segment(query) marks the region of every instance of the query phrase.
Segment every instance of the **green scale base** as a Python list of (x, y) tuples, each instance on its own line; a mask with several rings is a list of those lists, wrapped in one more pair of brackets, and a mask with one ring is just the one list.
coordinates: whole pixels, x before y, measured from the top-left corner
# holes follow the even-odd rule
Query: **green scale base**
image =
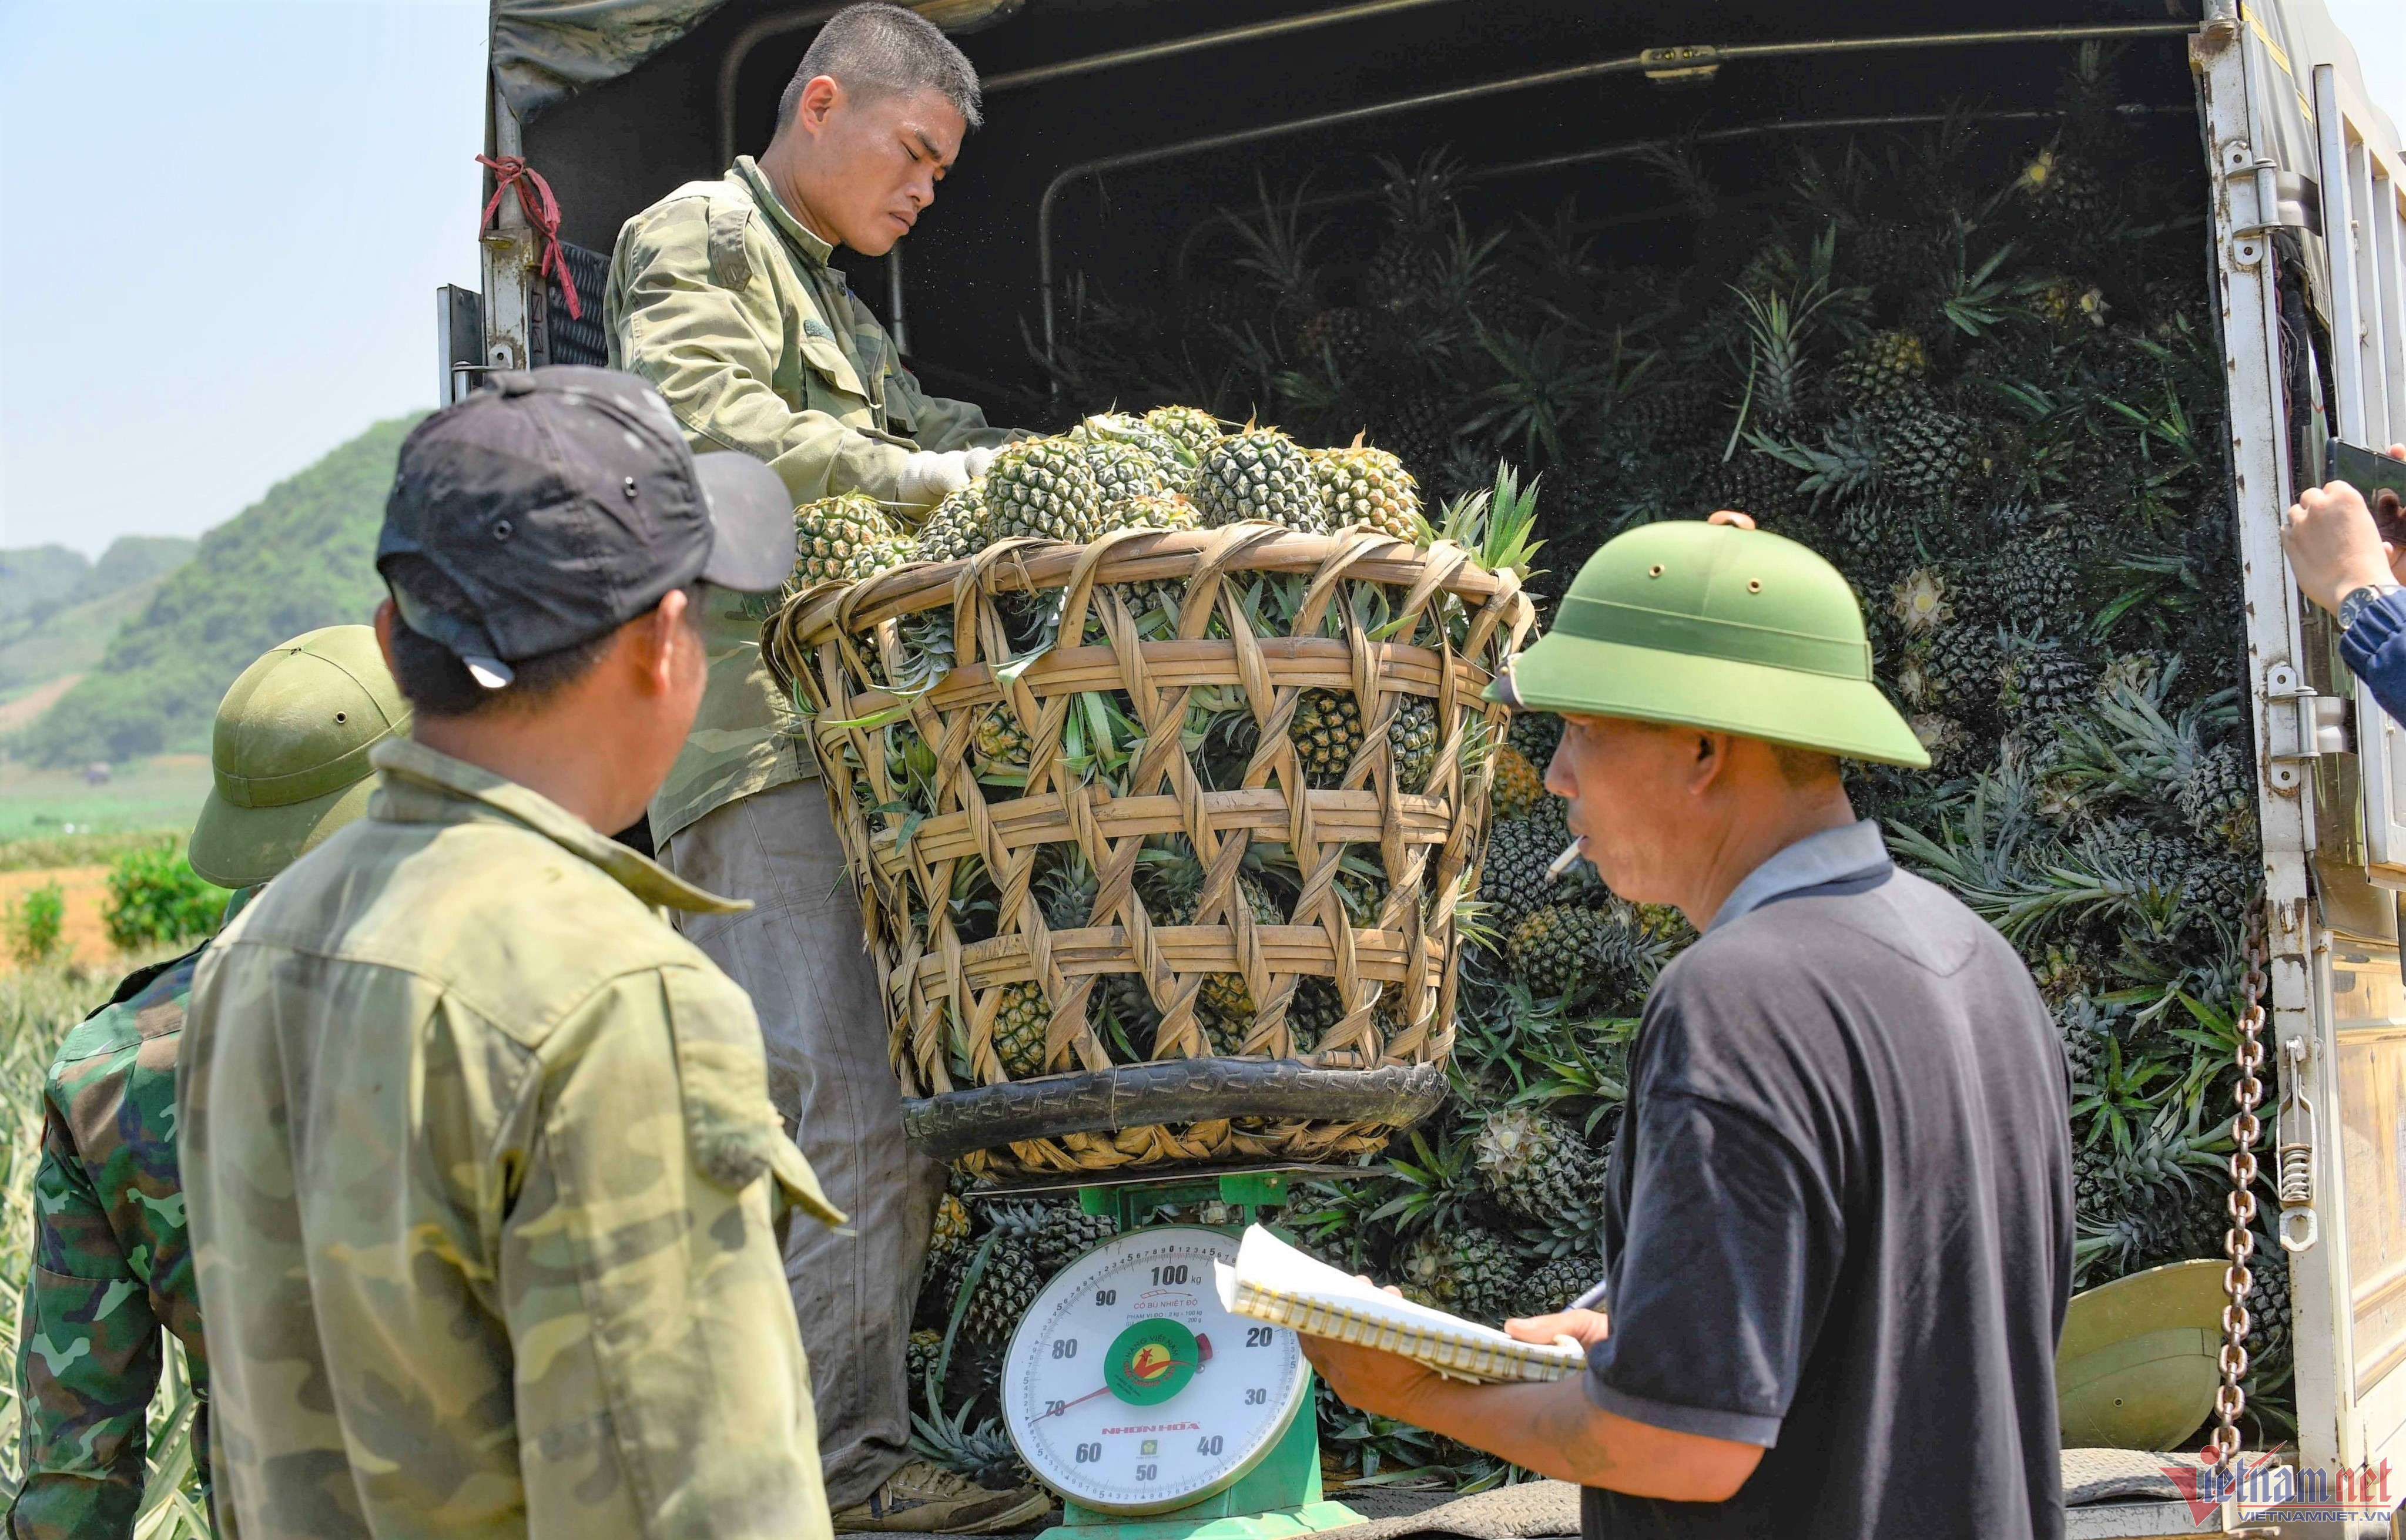
[(1273, 1540), (1359, 1524), (1366, 1519), (1342, 1504), (1323, 1499), (1310, 1379), (1307, 1379), (1306, 1396), (1293, 1423), (1260, 1463), (1228, 1489), (1184, 1507), (1139, 1519), (1095, 1511), (1065, 1499), (1064, 1523), (1045, 1532), (1038, 1540)]
[[(1063, 1522), (1042, 1533), (1037, 1540), (1276, 1540), (1365, 1523), (1365, 1518), (1341, 1503), (1324, 1499), (1314, 1407), (1316, 1378), (1308, 1373), (1296, 1416), (1259, 1464), (1224, 1491), (1182, 1507), (1139, 1518), (1097, 1511), (1065, 1498)], [(1078, 1194), (1084, 1212), (1113, 1215), (1124, 1234), (1166, 1204), (1216, 1200), (1238, 1211), (1242, 1223), (1253, 1221), (1266, 1208), (1283, 1205), (1292, 1177), (1318, 1171), (1290, 1169), (1203, 1173), (1190, 1178), (1081, 1185)]]

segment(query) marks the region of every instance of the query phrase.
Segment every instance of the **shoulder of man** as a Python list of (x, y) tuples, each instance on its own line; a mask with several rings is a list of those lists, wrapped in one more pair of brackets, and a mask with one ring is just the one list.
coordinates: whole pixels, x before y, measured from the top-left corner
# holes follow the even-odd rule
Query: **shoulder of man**
[(706, 263), (713, 282), (726, 289), (742, 290), (776, 257), (774, 241), (751, 189), (739, 178), (727, 177), (687, 182), (628, 220), (617, 242), (619, 257), (640, 261), (665, 255), (675, 255)]
[(306, 954), (335, 965), (396, 969), (459, 1001), (526, 1046), (539, 1042), (559, 1020), (617, 978), (666, 968), (689, 969), (733, 989), (708, 957), (607, 872), (548, 837), (512, 821), (483, 819), (464, 823), (359, 825), (334, 837), (341, 841), (366, 827), (341, 861), (297, 864), (238, 917), (239, 926), (220, 941), (213, 972), (243, 981), (241, 987), (264, 987), (279, 955)]
[(130, 973), (109, 1000), (68, 1033), (55, 1054), (49, 1077), (54, 1089), (68, 1093), (100, 1077), (120, 1073), (129, 1054), (137, 1054), (146, 1043), (163, 1043), (163, 1062), (173, 1065), (173, 1039), (183, 1028), (192, 981), (205, 946)]
[(174, 1137), (177, 1056), (193, 978), (203, 948), (149, 970), (148, 982), (93, 1015), (71, 1034), (47, 1076), (45, 1096), (79, 1158), (92, 1171), (106, 1201), (114, 1202), (113, 1191), (139, 1189), (173, 1191), (176, 1184)]

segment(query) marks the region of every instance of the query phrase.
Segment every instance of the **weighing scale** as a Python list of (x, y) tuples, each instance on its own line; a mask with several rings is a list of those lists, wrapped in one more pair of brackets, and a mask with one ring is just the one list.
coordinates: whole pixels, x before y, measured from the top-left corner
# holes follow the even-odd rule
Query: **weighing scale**
[[(1311, 1371), (1294, 1333), (1228, 1314), (1214, 1287), (1213, 1262), (1235, 1263), (1241, 1228), (1285, 1201), (1293, 1180), (1366, 1176), (1364, 1167), (1281, 1166), (1018, 1185), (991, 1195), (1014, 1197), (1075, 1189), (1084, 1213), (1115, 1217), (1120, 1232), (1063, 1268), (1034, 1298), (1006, 1349), (1000, 1390), (1008, 1433), (1029, 1469), (1064, 1500), (1064, 1521), (1039, 1540), (1274, 1540), (1364, 1522), (1360, 1515), (1323, 1495)], [(1203, 1221), (1139, 1227), (1160, 1208), (1198, 1206)]]

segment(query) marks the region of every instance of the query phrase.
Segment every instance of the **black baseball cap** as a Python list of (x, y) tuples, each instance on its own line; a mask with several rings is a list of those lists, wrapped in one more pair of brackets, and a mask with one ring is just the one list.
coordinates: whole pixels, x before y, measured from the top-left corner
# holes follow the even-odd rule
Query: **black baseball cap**
[(375, 557), (404, 624), (459, 657), (482, 685), (499, 689), (514, 677), (511, 664), (600, 637), (654, 607), (664, 595), (699, 578), (743, 593), (776, 590), (793, 566), (792, 502), (779, 477), (758, 459), (736, 451), (692, 455), (663, 398), (644, 379), (595, 366), (556, 366), (498, 374), (474, 395), (424, 419), (403, 442)]

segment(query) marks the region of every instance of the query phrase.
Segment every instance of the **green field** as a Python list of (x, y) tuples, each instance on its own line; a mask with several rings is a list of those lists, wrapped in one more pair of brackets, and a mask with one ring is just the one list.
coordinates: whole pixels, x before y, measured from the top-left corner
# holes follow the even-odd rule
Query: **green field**
[(164, 755), (115, 766), (107, 784), (90, 785), (78, 770), (35, 769), (14, 761), (0, 762), (0, 842), (36, 838), (150, 830), (188, 831), (210, 786), (210, 770), (206, 757), (197, 755)]

